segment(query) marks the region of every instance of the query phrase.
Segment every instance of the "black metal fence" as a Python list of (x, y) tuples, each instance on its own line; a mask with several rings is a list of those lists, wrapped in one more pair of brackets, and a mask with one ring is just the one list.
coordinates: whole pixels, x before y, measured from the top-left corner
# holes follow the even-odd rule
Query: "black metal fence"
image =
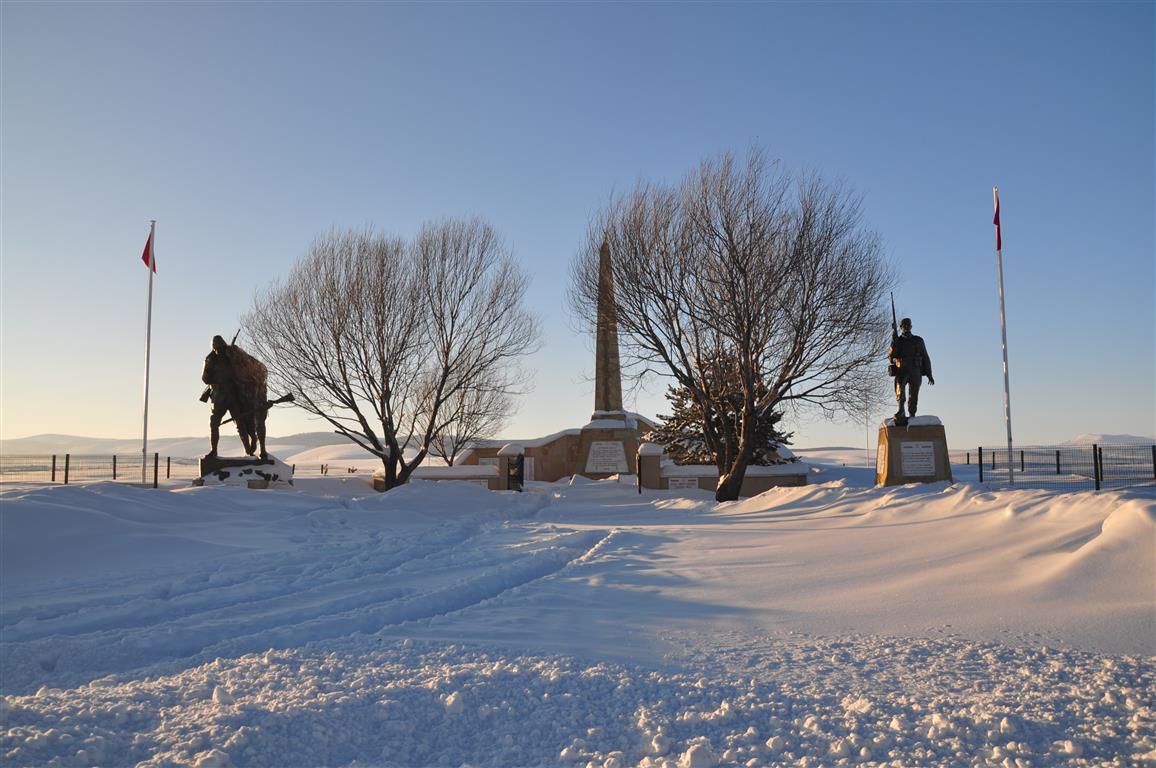
[[(1153, 486), (1156, 494), (1156, 443), (1136, 444), (1024, 446), (1012, 449), (979, 447), (974, 450), (952, 450), (949, 455), (956, 481), (976, 481), (991, 485), (1011, 485), (1068, 490), (1119, 488), (1133, 486)], [(76, 482), (109, 481), (142, 484), (142, 455), (82, 455), (68, 454), (20, 456), (0, 454), (0, 483), (30, 483), (65, 484)], [(153, 452), (144, 462), (144, 485), (157, 488), (162, 480), (191, 480), (199, 477), (198, 459), (162, 456)], [(294, 472), (303, 476), (364, 472), (372, 475), (372, 470), (324, 464), (293, 467)]]
[(0, 482), (67, 484), (75, 482), (112, 481), (158, 487), (161, 480), (192, 479), (199, 476), (198, 459), (162, 456), (156, 453), (143, 457), (139, 455), (83, 455), (65, 454), (25, 456), (0, 455)]
[[(111, 481), (142, 485), (142, 455), (91, 455), (69, 454), (43, 455), (0, 455), (0, 483), (27, 483), (66, 484), (78, 482)], [(144, 485), (156, 488), (164, 480), (192, 480), (199, 477), (199, 458), (161, 456), (158, 452), (149, 455), (144, 463)], [(349, 475), (353, 474), (372, 475), (375, 469), (326, 463), (307, 465), (292, 465), (294, 474), (301, 476)]]
[(1133, 444), (1025, 446), (1011, 449), (978, 447), (974, 450), (949, 452), (952, 465), (974, 468), (979, 482), (994, 485), (1022, 485), (1027, 487), (1056, 488), (1066, 490), (1119, 488), (1133, 486), (1156, 485), (1156, 443)]

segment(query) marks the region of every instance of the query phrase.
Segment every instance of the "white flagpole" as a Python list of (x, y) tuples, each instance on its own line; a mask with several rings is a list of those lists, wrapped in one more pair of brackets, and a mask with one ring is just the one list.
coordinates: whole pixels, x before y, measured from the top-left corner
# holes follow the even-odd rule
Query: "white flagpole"
[[(1000, 316), (1002, 344), (1004, 387), (1004, 411), (1007, 441), (1008, 478), (1010, 484), (1014, 482), (1012, 450), (1013, 446), (1010, 403), (1010, 391), (1007, 340), (1005, 302), (1001, 240), (997, 223), (997, 259), (999, 282)], [(998, 187), (993, 187), (993, 194), (995, 209), (998, 216), (999, 207)]]
[(150, 221), (150, 233), (148, 241), (148, 271), (149, 279), (146, 324), (143, 415), (142, 470), (142, 485), (147, 485), (148, 428), (148, 407), (151, 335), (151, 327), (155, 242), (155, 220)]

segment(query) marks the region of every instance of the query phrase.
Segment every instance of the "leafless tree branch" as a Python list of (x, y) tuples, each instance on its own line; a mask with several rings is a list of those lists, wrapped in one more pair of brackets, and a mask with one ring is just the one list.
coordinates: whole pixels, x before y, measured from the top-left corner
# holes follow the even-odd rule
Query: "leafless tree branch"
[(257, 294), (243, 324), (252, 346), (267, 361), (272, 381), (300, 393), (297, 404), (382, 460), (387, 488), (403, 483), (431, 451), (439, 452), (451, 435), (481, 436), (503, 423), (525, 382), (516, 362), (538, 346), (538, 321), (521, 306), (528, 282), (490, 225), (476, 220), (446, 220), (426, 225), (412, 242), (367, 231), (332, 231), (318, 238), (288, 276)]
[(718, 499), (736, 499), (749, 459), (750, 430), (758, 415), (789, 406), (861, 415), (866, 401), (879, 391), (870, 381), (885, 349), (887, 324), (882, 300), (894, 278), (883, 258), (879, 237), (863, 224), (860, 199), (840, 185), (827, 183), (814, 173), (793, 177), (755, 148), (740, 159), (729, 153), (704, 162), (676, 185), (640, 183), (629, 193), (615, 196), (591, 222), (586, 244), (573, 262), (570, 304), (582, 326), (592, 330), (597, 322), (598, 250), (604, 238), (609, 242), (615, 292), (615, 313), (625, 370), (639, 375), (656, 369), (685, 387), (704, 411), (704, 443), (721, 456), (722, 444), (714, 430), (712, 381), (735, 380), (745, 399), (738, 413), (739, 450), (720, 477)]

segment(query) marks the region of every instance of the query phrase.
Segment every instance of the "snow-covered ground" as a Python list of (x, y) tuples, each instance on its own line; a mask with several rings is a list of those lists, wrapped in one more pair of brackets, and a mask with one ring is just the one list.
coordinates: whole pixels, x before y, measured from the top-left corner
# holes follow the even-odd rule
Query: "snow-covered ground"
[(645, 492), (612, 481), (529, 485), (527, 493), (492, 493), (466, 483), (414, 483), (386, 494), (372, 493), (363, 474), (298, 479), (294, 489), (259, 491), (227, 487), (144, 489), (109, 483), (66, 486), (0, 486), (0, 760), (6, 766), (457, 766), (964, 765), (1156, 765), (1156, 500), (1152, 486), (1114, 492), (990, 491), (957, 466), (956, 483), (876, 489), (864, 450), (798, 451), (817, 468), (811, 483), (720, 506), (706, 492)]

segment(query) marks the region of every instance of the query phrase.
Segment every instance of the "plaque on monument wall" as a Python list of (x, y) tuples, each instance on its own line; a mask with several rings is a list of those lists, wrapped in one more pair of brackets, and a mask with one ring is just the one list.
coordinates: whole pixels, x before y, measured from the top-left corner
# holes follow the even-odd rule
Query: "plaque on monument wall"
[(672, 477), (668, 479), (668, 489), (673, 490), (686, 490), (690, 489), (695, 490), (699, 489), (698, 479), (694, 477)]
[(585, 471), (589, 473), (622, 473), (629, 472), (629, 466), (627, 462), (624, 445), (622, 441), (593, 441), (591, 445), (587, 459)]
[(531, 456), (524, 456), (523, 477), (524, 481), (531, 481), (535, 480), (535, 459)]
[(934, 444), (929, 441), (912, 441), (900, 443), (901, 457), (901, 468), (904, 476), (921, 477), (933, 476), (936, 474)]

